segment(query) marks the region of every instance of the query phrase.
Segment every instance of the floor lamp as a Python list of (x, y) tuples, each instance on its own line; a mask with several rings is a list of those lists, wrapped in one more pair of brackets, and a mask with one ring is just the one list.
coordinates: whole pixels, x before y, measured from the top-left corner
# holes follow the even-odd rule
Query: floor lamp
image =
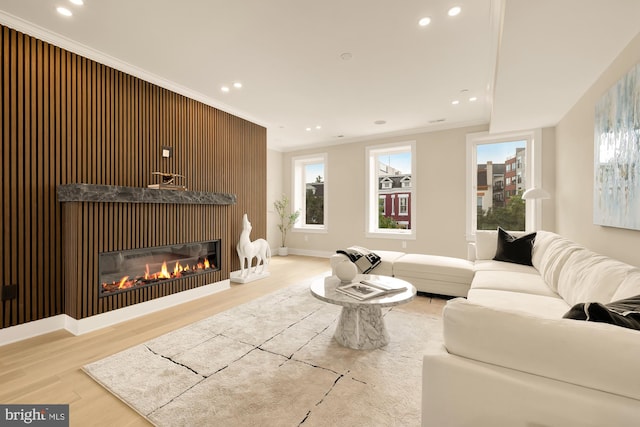
[(522, 195), (522, 199), (527, 200), (529, 200), (550, 199), (550, 195), (548, 192), (541, 188), (530, 188), (525, 191)]
[[(523, 200), (537, 200), (550, 199), (551, 197), (549, 193), (543, 189), (534, 187), (526, 190), (521, 196)], [(532, 225), (534, 229), (531, 231), (536, 231), (538, 227), (536, 223), (538, 218), (541, 218), (541, 212), (542, 214), (541, 203), (535, 205), (535, 217)]]

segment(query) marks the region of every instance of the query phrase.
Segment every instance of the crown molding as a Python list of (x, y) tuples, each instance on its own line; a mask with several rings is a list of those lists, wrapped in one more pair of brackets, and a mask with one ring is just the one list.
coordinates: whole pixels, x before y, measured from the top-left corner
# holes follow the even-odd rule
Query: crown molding
[(267, 124), (260, 120), (219, 101), (160, 76), (95, 49), (25, 20), (0, 10), (0, 24), (76, 54), (140, 79), (225, 112), (267, 128)]

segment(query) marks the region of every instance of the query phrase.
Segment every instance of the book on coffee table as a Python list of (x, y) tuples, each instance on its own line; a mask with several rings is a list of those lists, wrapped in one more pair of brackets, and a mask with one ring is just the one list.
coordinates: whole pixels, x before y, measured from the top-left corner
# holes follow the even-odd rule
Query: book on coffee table
[(373, 279), (367, 279), (337, 287), (336, 291), (347, 295), (359, 300), (366, 300), (380, 296), (386, 295), (392, 293), (404, 291), (407, 288), (403, 286), (399, 287), (394, 287), (385, 282)]

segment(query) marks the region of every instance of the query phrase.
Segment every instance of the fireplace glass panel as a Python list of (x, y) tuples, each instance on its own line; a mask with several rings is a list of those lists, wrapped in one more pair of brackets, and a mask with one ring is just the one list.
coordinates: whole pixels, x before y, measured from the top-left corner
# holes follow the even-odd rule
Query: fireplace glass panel
[(99, 265), (100, 297), (180, 279), (192, 276), (220, 270), (220, 240), (200, 242), (109, 252), (99, 253)]

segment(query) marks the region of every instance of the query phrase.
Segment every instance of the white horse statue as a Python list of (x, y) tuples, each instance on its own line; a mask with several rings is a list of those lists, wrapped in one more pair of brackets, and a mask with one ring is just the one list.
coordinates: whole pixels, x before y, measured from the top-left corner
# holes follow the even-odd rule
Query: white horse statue
[[(269, 244), (265, 239), (258, 239), (252, 242), (250, 240), (250, 233), (252, 229), (251, 223), (249, 222), (246, 212), (243, 216), (243, 229), (241, 233), (239, 241), (236, 247), (239, 259), (240, 259), (241, 271), (240, 277), (248, 277), (251, 273), (252, 258), (257, 258), (256, 264), (252, 273), (256, 273), (258, 266), (262, 263), (260, 273), (265, 272), (265, 266), (268, 266), (271, 255)], [(247, 265), (246, 272), (245, 269), (245, 261)]]

